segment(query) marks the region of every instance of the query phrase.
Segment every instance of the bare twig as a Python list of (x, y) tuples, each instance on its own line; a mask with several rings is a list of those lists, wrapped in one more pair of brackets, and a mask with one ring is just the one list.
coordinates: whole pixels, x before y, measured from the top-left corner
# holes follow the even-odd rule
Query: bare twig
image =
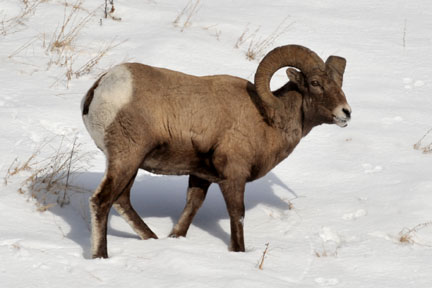
[(17, 169), (15, 165), (18, 160), (18, 158), (15, 158), (11, 164), (10, 165), (5, 176), (4, 177), (4, 185), (6, 186), (8, 183), (8, 179), (15, 174), (14, 173), (12, 170), (13, 169)]
[(67, 170), (66, 181), (63, 194), (63, 198), (60, 202), (60, 207), (63, 207), (64, 205), (69, 203), (69, 198), (68, 200), (67, 192), (69, 184), (69, 180), (72, 163), (72, 161), (74, 154), (76, 146), (77, 137), (75, 137), (74, 140), (72, 147), (70, 156), (69, 161), (68, 169)]
[(423, 152), (424, 154), (431, 153), (432, 151), (432, 142), (423, 146), (422, 145), (423, 140), (432, 132), (432, 128), (431, 128), (421, 137), (417, 143), (413, 145), (413, 147), (415, 150), (419, 150)]
[(267, 253), (269, 247), (269, 243), (266, 243), (265, 246), (266, 246), (265, 250), (264, 250), (261, 258), (260, 263), (258, 268), (261, 270), (263, 270), (263, 266), (265, 257)]
[(9, 59), (12, 58), (20, 53), (24, 50), (26, 49), (35, 43), (38, 39), (39, 38), (35, 37), (26, 42), (21, 46), (13, 52), (8, 56)]
[[(105, 0), (104, 16), (106, 20), (109, 17), (116, 21), (120, 21), (123, 20), (119, 17), (114, 16), (113, 13), (115, 12), (114, 1), (115, 0)], [(108, 8), (108, 4), (111, 5), (111, 8)]]
[(402, 229), (399, 233), (399, 241), (402, 243), (411, 244), (415, 244), (423, 246), (432, 246), (430, 245), (420, 244), (419, 242), (414, 239), (415, 234), (421, 230), (428, 227), (432, 226), (432, 221), (428, 221), (417, 225), (412, 228), (406, 228)]

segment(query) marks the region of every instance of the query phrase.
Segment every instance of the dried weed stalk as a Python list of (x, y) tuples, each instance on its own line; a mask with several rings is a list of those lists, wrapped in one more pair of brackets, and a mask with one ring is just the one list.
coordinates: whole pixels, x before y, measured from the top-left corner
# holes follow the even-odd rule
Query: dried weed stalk
[[(28, 195), (37, 200), (38, 210), (43, 212), (57, 204), (61, 206), (69, 203), (70, 192), (81, 193), (88, 192), (87, 190), (72, 183), (72, 179), (78, 172), (83, 170), (85, 164), (90, 158), (88, 153), (82, 153), (80, 150), (80, 145), (75, 137), (72, 142), (63, 137), (58, 147), (52, 147), (50, 144), (54, 139), (45, 140), (40, 147), (36, 149), (28, 159), (23, 162), (15, 159), (10, 166), (4, 178), (5, 186), (9, 183), (10, 178), (19, 174), (26, 174), (24, 179), (18, 189), (19, 193)], [(48, 157), (42, 158), (41, 153), (48, 149), (52, 150)]]
[(285, 18), (276, 28), (271, 34), (264, 38), (258, 37), (258, 33), (262, 27), (259, 27), (252, 32), (250, 32), (249, 28), (248, 24), (245, 29), (236, 42), (234, 46), (236, 48), (238, 48), (247, 42), (249, 42), (248, 48), (245, 54), (248, 60), (259, 60), (264, 56), (267, 51), (269, 47), (273, 46), (274, 42), (288, 30), (296, 22), (293, 22), (286, 24), (288, 18)]
[(191, 25), (191, 20), (194, 15), (198, 12), (200, 4), (200, 0), (190, 0), (187, 4), (183, 9), (177, 16), (173, 22), (174, 27), (181, 27), (181, 32), (182, 32), (188, 27)]
[(246, 42), (256, 37), (257, 34), (260, 29), (260, 27), (259, 27), (251, 33), (250, 32), (249, 27), (249, 23), (237, 40), (234, 46), (234, 48), (238, 49)]
[(430, 246), (432, 245), (428, 245), (422, 244), (415, 240), (416, 233), (417, 233), (421, 230), (432, 226), (432, 221), (428, 221), (417, 225), (412, 228), (406, 228), (402, 229), (399, 233), (399, 240), (401, 243), (408, 244), (415, 244), (423, 246)]
[(432, 128), (431, 128), (424, 134), (422, 138), (420, 138), (418, 142), (416, 144), (415, 143), (413, 147), (415, 150), (419, 150), (421, 151), (425, 154), (430, 153), (432, 153), (432, 142), (428, 144), (424, 145), (422, 143), (425, 138), (432, 132)]
[(67, 66), (68, 61), (73, 53), (75, 49), (74, 44), (80, 32), (84, 27), (92, 18), (96, 14), (97, 9), (91, 12), (84, 17), (80, 18), (78, 12), (82, 4), (82, 0), (77, 0), (68, 13), (67, 8), (69, 7), (65, 5), (64, 11), (64, 15), (62, 24), (54, 31), (49, 42), (48, 46), (46, 48), (46, 53), (52, 56), (49, 65), (55, 64), (59, 66)]
[(24, 6), (21, 12), (16, 16), (9, 18), (4, 18), (7, 16), (3, 16), (3, 18), (0, 22), (0, 35), (6, 36), (6, 35), (14, 33), (19, 31), (19, 27), (25, 26), (24, 22), (25, 22), (27, 17), (34, 14), (38, 5), (42, 3), (45, 0), (24, 0), (22, 1)]
[(324, 250), (320, 251), (315, 250), (315, 256), (319, 258), (324, 257), (333, 257), (337, 256), (337, 250), (333, 251), (335, 252), (331, 252), (327, 251), (324, 247), (322, 249)]
[[(66, 80), (66, 87), (68, 87), (70, 82), (73, 78), (77, 79), (84, 75), (89, 74), (92, 70), (109, 51), (122, 43), (114, 44), (114, 40), (100, 49), (95, 53), (85, 62), (75, 69), (77, 58), (82, 58), (81, 51), (78, 50), (74, 44), (78, 38), (80, 32), (91, 19), (93, 18), (100, 7), (89, 13), (84, 17), (79, 17), (77, 12), (82, 9), (82, 0), (77, 0), (68, 13), (67, 13), (65, 5), (64, 19), (60, 29), (56, 29), (46, 50), (46, 52), (51, 58), (48, 64), (48, 67), (53, 64), (65, 68), (64, 79), (59, 79), (52, 84), (56, 85), (59, 81)], [(109, 2), (112, 4), (110, 12), (111, 14), (115, 11), (113, 1)]]
[[(85, 63), (77, 69), (75, 71), (71, 71), (71, 72), (77, 79), (82, 76), (85, 75), (89, 74), (93, 69), (99, 62), (109, 51), (122, 44), (123, 42), (118, 43), (114, 43), (114, 41), (112, 41), (112, 42), (107, 45), (106, 45), (101, 49), (91, 58)], [(67, 79), (70, 80), (70, 78)]]
[(263, 270), (264, 260), (268, 251), (269, 245), (269, 243), (266, 243), (265, 246), (266, 246), (265, 250), (264, 250), (261, 258), (259, 264), (258, 268), (261, 270)]
[(63, 68), (65, 72), (51, 85), (54, 86), (62, 81), (68, 87), (71, 80), (80, 78), (84, 75), (91, 73), (94, 68), (98, 65), (100, 61), (109, 51), (123, 42), (114, 43), (114, 40), (107, 44), (104, 44), (98, 51), (86, 51), (88, 48), (83, 49), (78, 47), (76, 43), (78, 42), (81, 31), (94, 17), (101, 6), (90, 12), (82, 7), (83, 0), (76, 0), (73, 4), (69, 4), (65, 1), (63, 17), (61, 22), (52, 34), (48, 34), (44, 33), (32, 38), (8, 56), (12, 58), (39, 44), (41, 45), (45, 54), (48, 58), (47, 63), (47, 71), (54, 66)]
[[(70, 55), (66, 58), (64, 63), (66, 68), (66, 73), (65, 71), (64, 77), (66, 80), (66, 87), (69, 87), (69, 83), (73, 78), (77, 79), (84, 75), (90, 74), (93, 71), (94, 67), (98, 65), (100, 60), (112, 49), (113, 49), (124, 42), (115, 43), (112, 40), (112, 42), (104, 46), (83, 64), (77, 68), (75, 68), (75, 63), (76, 55)], [(53, 86), (64, 79), (59, 78), (53, 84)]]
[(203, 30), (207, 31), (219, 41), (222, 34), (222, 32), (221, 30), (217, 28), (217, 24), (213, 25), (207, 26), (206, 27), (202, 27)]
[(317, 258), (330, 257), (337, 257), (338, 253), (338, 249), (340, 248), (340, 244), (336, 243), (333, 243), (333, 241), (325, 241), (321, 240), (321, 249), (318, 249), (320, 248), (314, 250), (314, 253)]
[(8, 57), (10, 59), (16, 56), (30, 47), (36, 42), (38, 41), (38, 37), (34, 37), (29, 40), (30, 41), (25, 42), (22, 46), (18, 47), (15, 51), (11, 53)]
[[(107, 19), (109, 17), (114, 20), (116, 21), (120, 21), (123, 20), (119, 17), (114, 16), (113, 13), (115, 12), (114, 1), (115, 0), (105, 0), (104, 15), (105, 19)], [(110, 5), (111, 7), (108, 6)]]

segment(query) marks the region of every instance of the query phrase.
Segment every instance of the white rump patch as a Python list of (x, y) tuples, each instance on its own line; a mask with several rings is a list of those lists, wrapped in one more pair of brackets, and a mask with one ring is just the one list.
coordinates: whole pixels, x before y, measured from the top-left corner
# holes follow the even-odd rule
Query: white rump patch
[(132, 75), (125, 65), (122, 64), (114, 67), (105, 74), (100, 81), (98, 86), (94, 91), (94, 95), (87, 115), (83, 115), (84, 122), (86, 127), (97, 146), (106, 152), (104, 140), (106, 129), (113, 121), (120, 110), (131, 101), (133, 88), (132, 87)]

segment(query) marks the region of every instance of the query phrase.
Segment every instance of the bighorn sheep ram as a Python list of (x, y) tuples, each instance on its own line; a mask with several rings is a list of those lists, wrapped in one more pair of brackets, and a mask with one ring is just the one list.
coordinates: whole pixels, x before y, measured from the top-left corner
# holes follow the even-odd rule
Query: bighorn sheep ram
[[(94, 258), (107, 257), (107, 225), (109, 210), (113, 206), (142, 239), (157, 238), (132, 207), (130, 200), (130, 191), (139, 168), (155, 173), (169, 175), (189, 175), (189, 182), (186, 205), (170, 236), (174, 237), (185, 236), (193, 218), (202, 204), (211, 183), (216, 183), (220, 186), (230, 218), (232, 251), (245, 251), (243, 228), (245, 183), (262, 177), (290, 154), (302, 138), (310, 132), (313, 127), (325, 123), (345, 127), (350, 119), (351, 109), (341, 88), (346, 62), (344, 58), (331, 55), (325, 63), (317, 54), (306, 48), (296, 45), (286, 45), (275, 49), (266, 55), (260, 63), (255, 74), (255, 84), (237, 77), (225, 75), (199, 77), (136, 63), (125, 63), (114, 67), (99, 78), (87, 93), (82, 102), (82, 116), (87, 129), (96, 144), (105, 154), (107, 165), (104, 177), (90, 200), (92, 227), (92, 254)], [(291, 67), (286, 70), (289, 82), (273, 93), (270, 89), (270, 81), (274, 73), (282, 67)]]

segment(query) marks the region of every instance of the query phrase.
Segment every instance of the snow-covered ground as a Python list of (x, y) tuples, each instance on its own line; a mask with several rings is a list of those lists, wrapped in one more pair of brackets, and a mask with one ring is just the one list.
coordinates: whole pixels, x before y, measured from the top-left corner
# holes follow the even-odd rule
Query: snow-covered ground
[[(428, 0), (357, 1), (201, 0), (188, 25), (184, 25), (195, 1), (181, 14), (188, 1), (150, 0), (116, 0), (114, 16), (122, 20), (103, 19), (103, 1), (84, 1), (66, 26), (66, 32), (82, 24), (71, 42), (59, 48), (49, 48), (73, 7), (59, 0), (45, 0), (23, 17), (14, 18), (35, 1), (0, 0), (0, 175), (5, 178), (0, 194), (0, 287), (330, 287), (432, 287), (432, 153), (421, 153), (432, 141), (432, 135), (427, 135), (415, 150), (414, 146), (432, 126), (432, 2)], [(84, 129), (80, 113), (80, 99), (103, 70), (122, 61), (135, 61), (197, 75), (216, 74), (231, 74), (252, 80), (259, 60), (248, 60), (245, 55), (251, 41), (258, 42), (273, 34), (277, 36), (264, 52), (280, 45), (295, 43), (309, 47), (325, 59), (330, 55), (344, 56), (348, 62), (344, 80), (344, 91), (353, 110), (353, 119), (346, 129), (328, 125), (315, 128), (299, 145), (291, 156), (263, 178), (247, 185), (245, 231), (247, 253), (232, 253), (227, 250), (229, 239), (229, 221), (223, 200), (215, 184), (184, 239), (166, 238), (184, 206), (187, 179), (183, 177), (157, 177), (144, 173), (139, 175), (133, 189), (133, 205), (160, 239), (141, 241), (115, 212), (111, 214), (108, 241), (110, 258), (91, 260), (88, 208), (87, 200), (91, 192), (69, 192), (70, 204), (63, 207), (49, 205), (44, 213), (39, 211), (45, 203), (37, 203), (23, 182), (33, 171), (27, 170), (13, 174), (9, 168), (15, 158), (24, 161), (45, 142), (38, 157), (44, 158), (63, 142), (63, 147), (68, 147), (75, 136), (81, 144), (80, 153), (90, 153), (92, 157), (78, 175), (73, 175), (73, 184), (88, 190), (94, 190), (103, 175), (104, 159)], [(103, 51), (104, 47), (110, 48), (89, 73), (75, 76), (80, 67)], [(278, 73), (272, 84), (275, 88), (287, 80), (283, 73)], [(269, 247), (261, 270), (257, 269), (267, 242)], [(238, 43), (243, 31), (247, 37)]]

